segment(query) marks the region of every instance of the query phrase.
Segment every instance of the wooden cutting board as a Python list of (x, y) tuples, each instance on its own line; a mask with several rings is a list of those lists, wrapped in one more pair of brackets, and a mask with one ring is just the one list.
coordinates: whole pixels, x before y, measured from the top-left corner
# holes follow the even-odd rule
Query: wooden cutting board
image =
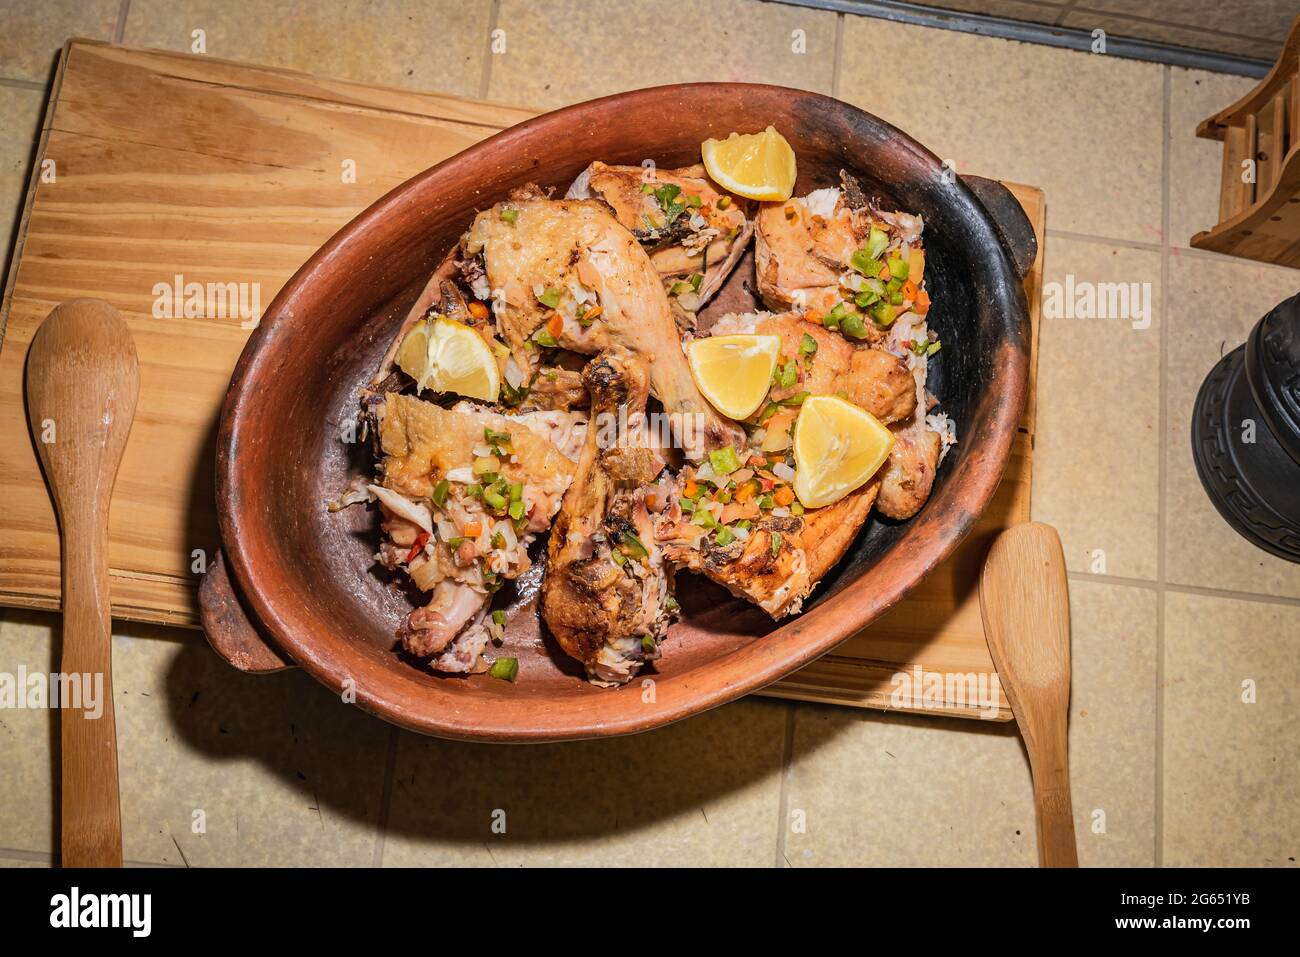
[[(6, 492), (0, 519), (0, 604), (53, 610), (59, 606), (59, 545), (55, 518), (38, 466), (23, 404), (23, 365), (34, 330), (57, 303), (78, 296), (104, 297), (128, 318), (142, 366), (138, 414), (114, 492), (110, 536), (113, 613), (120, 618), (197, 627), (197, 584), (219, 544), (213, 498), (213, 434), (229, 376), (251, 328), (236, 314), (223, 319), (184, 317), (186, 284), (221, 284), (222, 294), (263, 309), (314, 250), (372, 201), (409, 177), (533, 113), (512, 107), (329, 79), (209, 58), (73, 40), (64, 49), (47, 112), (0, 316), (0, 485)], [(926, 672), (993, 673), (975, 598), (977, 569), (990, 534), (1029, 517), (1033, 400), (995, 503), (959, 552), (883, 619), (830, 655), (764, 693), (872, 707), (889, 707), (893, 676), (921, 664)], [(1042, 240), (1044, 208), (1041, 190), (1008, 184), (1026, 209)], [(1026, 285), (1037, 335), (1041, 256)], [(919, 710), (952, 710), (943, 696), (923, 702)], [(997, 695), (997, 718), (1011, 718), (1004, 696)]]

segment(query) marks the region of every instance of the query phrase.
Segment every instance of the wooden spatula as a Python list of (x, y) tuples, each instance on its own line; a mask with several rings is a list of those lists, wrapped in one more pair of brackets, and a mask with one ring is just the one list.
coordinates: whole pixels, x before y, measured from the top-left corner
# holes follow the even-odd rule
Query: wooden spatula
[(980, 604), (987, 642), (1001, 682), (1019, 726), (1029, 756), (1035, 796), (1039, 858), (1043, 867), (1078, 867), (1068, 767), (1067, 730), (1070, 689), (1070, 614), (1065, 562), (1059, 536), (1050, 525), (1029, 522), (1006, 530), (993, 542), (980, 579)]
[(110, 496), (136, 408), (139, 385), (138, 363), (130, 331), (114, 307), (98, 299), (75, 299), (57, 306), (38, 329), (28, 352), (26, 392), (31, 429), (53, 498), (61, 530), (63, 632), (60, 670), (66, 675), (83, 675), (82, 683), (102, 674), (101, 713), (92, 719), (83, 692), (80, 708), (61, 708), (62, 786), (62, 862), (65, 867), (121, 867), (122, 847), (116, 741), (112, 688), (111, 631), (107, 557)]

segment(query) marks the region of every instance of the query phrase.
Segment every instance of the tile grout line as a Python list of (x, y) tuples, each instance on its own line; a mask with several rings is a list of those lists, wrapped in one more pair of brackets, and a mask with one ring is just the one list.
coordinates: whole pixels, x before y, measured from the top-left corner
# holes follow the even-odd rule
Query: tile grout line
[(487, 46), (481, 71), (478, 97), (481, 101), (487, 99), (490, 86), (490, 80), (495, 53), (492, 48), (492, 40), (493, 34), (498, 27), (500, 10), (500, 0), (492, 0), (489, 12)]
[(0, 77), (0, 86), (37, 91), (44, 91), (46, 88), (46, 83), (17, 78)]
[(831, 95), (836, 98), (840, 98), (840, 87), (841, 67), (846, 15), (840, 11), (836, 16), (836, 24), (834, 40), (832, 84)]
[(1167, 511), (1168, 398), (1169, 276), (1171, 213), (1170, 209), (1171, 97), (1172, 73), (1168, 65), (1162, 68), (1162, 217), (1161, 290), (1158, 394), (1157, 529), (1157, 569), (1155, 754), (1154, 801), (1155, 832), (1154, 862), (1157, 867), (1163, 866), (1164, 850), (1163, 834), (1165, 678), (1166, 531)]
[(1048, 238), (1058, 238), (1075, 241), (1107, 245), (1117, 247), (1159, 252), (1162, 248), (1161, 244), (1107, 237), (1099, 235), (1052, 228), (1045, 231)]
[(115, 29), (113, 42), (117, 44), (123, 44), (129, 14), (130, 4), (130, 0), (120, 0), (118, 15)]
[(384, 781), (382, 791), (376, 839), (372, 859), (372, 866), (377, 868), (382, 867), (391, 808), (391, 804), (395, 781), (395, 768), (401, 730), (395, 726), (390, 729), (389, 743), (386, 755)]
[(1167, 248), (1173, 256), (1220, 262), (1276, 271), (1284, 270), (1289, 274), (1295, 271), (1292, 268), (1273, 263), (1244, 259), (1186, 245), (1175, 244), (1171, 241), (1164, 243), (1147, 242), (1110, 237), (1102, 235), (1055, 228), (1050, 228), (1045, 232), (1048, 238), (1058, 238), (1073, 241), (1155, 252), (1161, 252)]
[(54, 866), (53, 855), (48, 852), (31, 851), (14, 848), (0, 848), (0, 859), (39, 862)]
[(793, 760), (793, 752), (796, 710), (796, 702), (785, 701), (787, 711), (783, 739), (778, 808), (779, 815), (776, 850), (774, 867), (789, 866), (786, 850), (787, 824), (789, 815), (788, 804), (789, 797), (787, 785)]
[(1300, 607), (1300, 597), (1294, 597), (1253, 592), (1241, 592), (1203, 586), (1185, 585), (1146, 579), (1071, 571), (1067, 573), (1068, 580), (1127, 587), (1141, 588), (1161, 593), (1182, 594), (1286, 607)]

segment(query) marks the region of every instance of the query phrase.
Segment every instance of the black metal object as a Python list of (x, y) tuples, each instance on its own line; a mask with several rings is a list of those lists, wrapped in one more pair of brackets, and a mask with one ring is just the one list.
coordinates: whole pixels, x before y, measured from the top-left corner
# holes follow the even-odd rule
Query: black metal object
[(1278, 557), (1300, 563), (1300, 293), (1277, 306), (1254, 327), (1246, 343), (1223, 357), (1204, 380), (1193, 407), (1192, 451), (1198, 474), (1213, 504), (1228, 523), (1248, 541)]

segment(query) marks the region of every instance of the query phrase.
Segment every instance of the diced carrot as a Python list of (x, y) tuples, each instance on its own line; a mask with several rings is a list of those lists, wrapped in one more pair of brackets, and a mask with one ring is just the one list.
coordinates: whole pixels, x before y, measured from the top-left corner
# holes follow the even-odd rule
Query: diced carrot
[(582, 319), (585, 323), (593, 320), (603, 312), (603, 308), (599, 304), (589, 308), (583, 315)]
[(475, 538), (482, 534), (483, 529), (481, 521), (475, 520), (466, 523), (462, 530), (465, 537)]
[(747, 464), (750, 466), (760, 468), (767, 465), (766, 459), (761, 456), (755, 455), (750, 457)]
[(741, 519), (756, 519), (760, 517), (760, 511), (756, 501), (742, 503), (734, 502), (724, 506), (719, 521), (725, 525)]
[(905, 300), (915, 301), (917, 292), (917, 287), (910, 279), (905, 281), (901, 289), (902, 294)]
[(468, 310), (471, 316), (479, 321), (487, 318), (489, 314), (488, 307), (481, 302), (473, 301), (468, 304)]
[(794, 500), (794, 493), (790, 486), (784, 485), (775, 491), (773, 498), (775, 502), (778, 506), (788, 506)]
[(823, 324), (823, 316), (821, 313), (814, 311), (809, 311), (804, 314), (804, 319), (819, 326)]
[(658, 511), (658, 497), (655, 491), (648, 491), (645, 496), (645, 503), (648, 509), (652, 511)]
[(547, 324), (547, 330), (552, 338), (558, 339), (563, 329), (563, 316), (557, 312), (552, 314)]
[(931, 302), (927, 290), (921, 289), (917, 291), (916, 298), (913, 304), (913, 311), (921, 315), (926, 314), (930, 308)]
[(746, 502), (753, 497), (757, 490), (757, 484), (751, 481), (746, 481), (737, 488), (734, 495), (734, 501), (740, 503)]
[(683, 489), (685, 497), (690, 498), (694, 498), (700, 489), (695, 479), (688, 479)]
[(887, 281), (891, 279), (892, 275), (887, 263), (882, 268), (877, 278)]

